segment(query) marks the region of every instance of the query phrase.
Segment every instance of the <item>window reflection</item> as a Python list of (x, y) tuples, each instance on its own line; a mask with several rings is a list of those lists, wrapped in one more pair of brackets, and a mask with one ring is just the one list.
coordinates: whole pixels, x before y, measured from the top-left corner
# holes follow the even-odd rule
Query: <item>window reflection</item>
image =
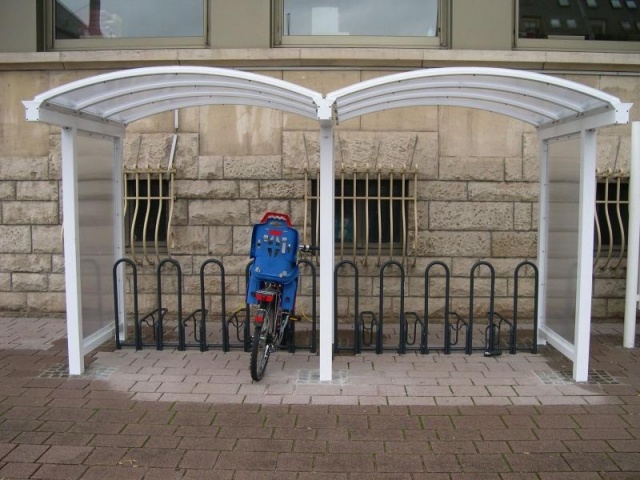
[(112, 38), (192, 37), (204, 36), (204, 0), (55, 0), (55, 39)]
[(284, 0), (283, 19), (284, 36), (335, 35), (362, 36), (422, 36), (435, 37), (438, 33), (438, 0), (395, 0), (391, 3), (387, 0)]

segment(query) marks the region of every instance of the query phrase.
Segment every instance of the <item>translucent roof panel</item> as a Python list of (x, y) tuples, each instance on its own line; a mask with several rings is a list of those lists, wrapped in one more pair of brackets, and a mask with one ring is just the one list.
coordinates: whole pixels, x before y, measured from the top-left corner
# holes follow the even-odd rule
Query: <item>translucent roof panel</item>
[(38, 95), (30, 102), (25, 102), (28, 120), (38, 120), (38, 110), (45, 109), (65, 114), (127, 125), (136, 120), (159, 112), (191, 106), (211, 104), (233, 104), (248, 105), (279, 109), (314, 119), (318, 117), (318, 106), (323, 100), (319, 93), (282, 80), (238, 70), (202, 67), (175, 66), (171, 67), (154, 67), (126, 70), (100, 75), (70, 83)]
[(624, 124), (630, 105), (621, 103), (619, 99), (603, 92), (578, 83), (532, 72), (506, 69), (474, 67), (450, 67), (406, 72), (377, 78), (331, 92), (326, 99), (333, 103), (336, 121), (342, 121), (365, 114), (393, 108), (415, 105), (455, 105), (492, 111), (514, 117), (539, 127), (580, 119), (590, 115), (598, 115), (609, 110), (617, 120)]

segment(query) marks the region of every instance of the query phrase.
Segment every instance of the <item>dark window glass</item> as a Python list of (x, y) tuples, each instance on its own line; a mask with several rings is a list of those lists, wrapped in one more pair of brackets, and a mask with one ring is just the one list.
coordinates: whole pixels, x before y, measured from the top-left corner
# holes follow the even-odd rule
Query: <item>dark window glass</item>
[(614, 41), (640, 41), (640, 30), (637, 24), (640, 19), (640, 12), (635, 1), (579, 0), (572, 0), (560, 2), (556, 0), (519, 0), (519, 17), (518, 34), (520, 38), (561, 39), (574, 39)]
[[(356, 242), (356, 248), (364, 248), (367, 241), (367, 232), (369, 245), (389, 245), (393, 242), (394, 247), (401, 248), (403, 237), (403, 224), (402, 217), (403, 213), (402, 188), (403, 184), (402, 180), (382, 180), (379, 185), (377, 180), (355, 180), (344, 180), (344, 192), (342, 182), (338, 179), (335, 183), (335, 217), (334, 236), (336, 243), (344, 242), (344, 244), (351, 245)], [(315, 233), (317, 206), (314, 199), (311, 206), (312, 218), (312, 234), (315, 239)], [(312, 183), (312, 195), (317, 197), (317, 180)], [(408, 195), (408, 186), (405, 181), (405, 195)]]

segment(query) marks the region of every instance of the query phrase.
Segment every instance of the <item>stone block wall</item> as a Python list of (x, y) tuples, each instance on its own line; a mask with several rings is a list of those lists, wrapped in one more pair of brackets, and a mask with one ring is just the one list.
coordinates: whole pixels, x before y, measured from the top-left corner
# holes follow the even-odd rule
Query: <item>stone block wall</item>
[[(469, 308), (469, 273), (475, 261), (488, 260), (495, 268), (496, 310), (505, 314), (511, 313), (515, 266), (524, 259), (536, 259), (538, 215), (538, 143), (534, 128), (514, 119), (486, 112), (452, 107), (413, 107), (379, 113), (347, 121), (336, 129), (336, 170), (379, 169), (383, 172), (417, 171), (418, 181), (409, 186), (417, 191), (418, 207), (417, 239), (412, 236), (405, 266), (406, 310), (423, 312), (426, 266), (434, 260), (443, 260), (451, 270), (452, 308), (466, 316)], [(212, 257), (224, 262), (228, 312), (243, 305), (251, 226), (268, 210), (288, 212), (301, 230), (304, 214), (305, 170), (314, 173), (318, 163), (318, 135), (316, 123), (279, 111), (239, 106), (210, 106), (180, 110), (179, 118), (172, 253), (184, 272), (184, 311), (199, 309), (199, 268), (203, 261)], [(62, 208), (61, 204), (59, 130), (25, 122), (21, 101), (52, 87), (95, 72), (73, 72), (0, 72), (0, 80), (9, 87), (0, 90), (0, 261), (0, 311), (27, 314), (63, 314), (65, 309), (61, 228)], [(136, 122), (127, 128), (125, 159), (126, 165), (163, 165), (167, 158), (173, 129), (172, 111)], [(326, 92), (387, 72), (353, 70), (299, 71), (268, 71), (270, 75)], [(624, 305), (624, 271), (597, 272), (592, 311), (596, 319), (621, 319)], [(598, 167), (628, 168), (629, 127), (614, 127), (601, 130), (598, 142)], [(356, 257), (360, 270), (360, 307), (377, 311), (379, 290), (379, 262), (375, 251), (371, 258)], [(634, 77), (582, 75), (572, 79), (603, 88), (629, 102), (640, 103), (640, 82)], [(139, 286), (142, 311), (156, 306), (155, 265), (142, 262)], [(383, 289), (389, 318), (397, 317), (399, 284), (396, 272), (389, 272)], [(346, 320), (353, 311), (353, 284), (347, 273), (340, 281), (338, 312)], [(444, 288), (440, 273), (435, 271), (428, 288), (433, 296), (430, 311), (441, 311)], [(478, 311), (486, 311), (489, 280), (484, 268), (475, 282)], [(310, 315), (308, 279), (303, 278), (298, 309)], [(523, 310), (531, 312), (531, 276), (522, 280)], [(168, 305), (177, 303), (171, 294), (176, 284), (169, 273), (163, 287)], [(213, 292), (221, 287), (214, 275), (207, 277), (207, 290)]]

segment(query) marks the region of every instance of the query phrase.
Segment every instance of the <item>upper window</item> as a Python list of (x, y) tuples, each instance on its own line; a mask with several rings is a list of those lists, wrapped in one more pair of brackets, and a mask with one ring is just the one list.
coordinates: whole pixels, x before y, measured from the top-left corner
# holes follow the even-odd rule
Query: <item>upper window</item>
[(129, 48), (193, 46), (204, 46), (206, 39), (206, 0), (126, 0), (54, 0), (49, 4), (50, 10), (50, 49)]
[(274, 11), (274, 41), (275, 45), (292, 46), (312, 45), (321, 46), (441, 46), (443, 0), (395, 0), (391, 3), (387, 0), (276, 0)]
[(637, 51), (638, 46), (632, 42), (640, 42), (640, 30), (637, 24), (640, 19), (640, 12), (635, 1), (620, 1), (572, 0), (568, 1), (548, 0), (518, 0), (518, 47), (575, 50), (630, 50)]

